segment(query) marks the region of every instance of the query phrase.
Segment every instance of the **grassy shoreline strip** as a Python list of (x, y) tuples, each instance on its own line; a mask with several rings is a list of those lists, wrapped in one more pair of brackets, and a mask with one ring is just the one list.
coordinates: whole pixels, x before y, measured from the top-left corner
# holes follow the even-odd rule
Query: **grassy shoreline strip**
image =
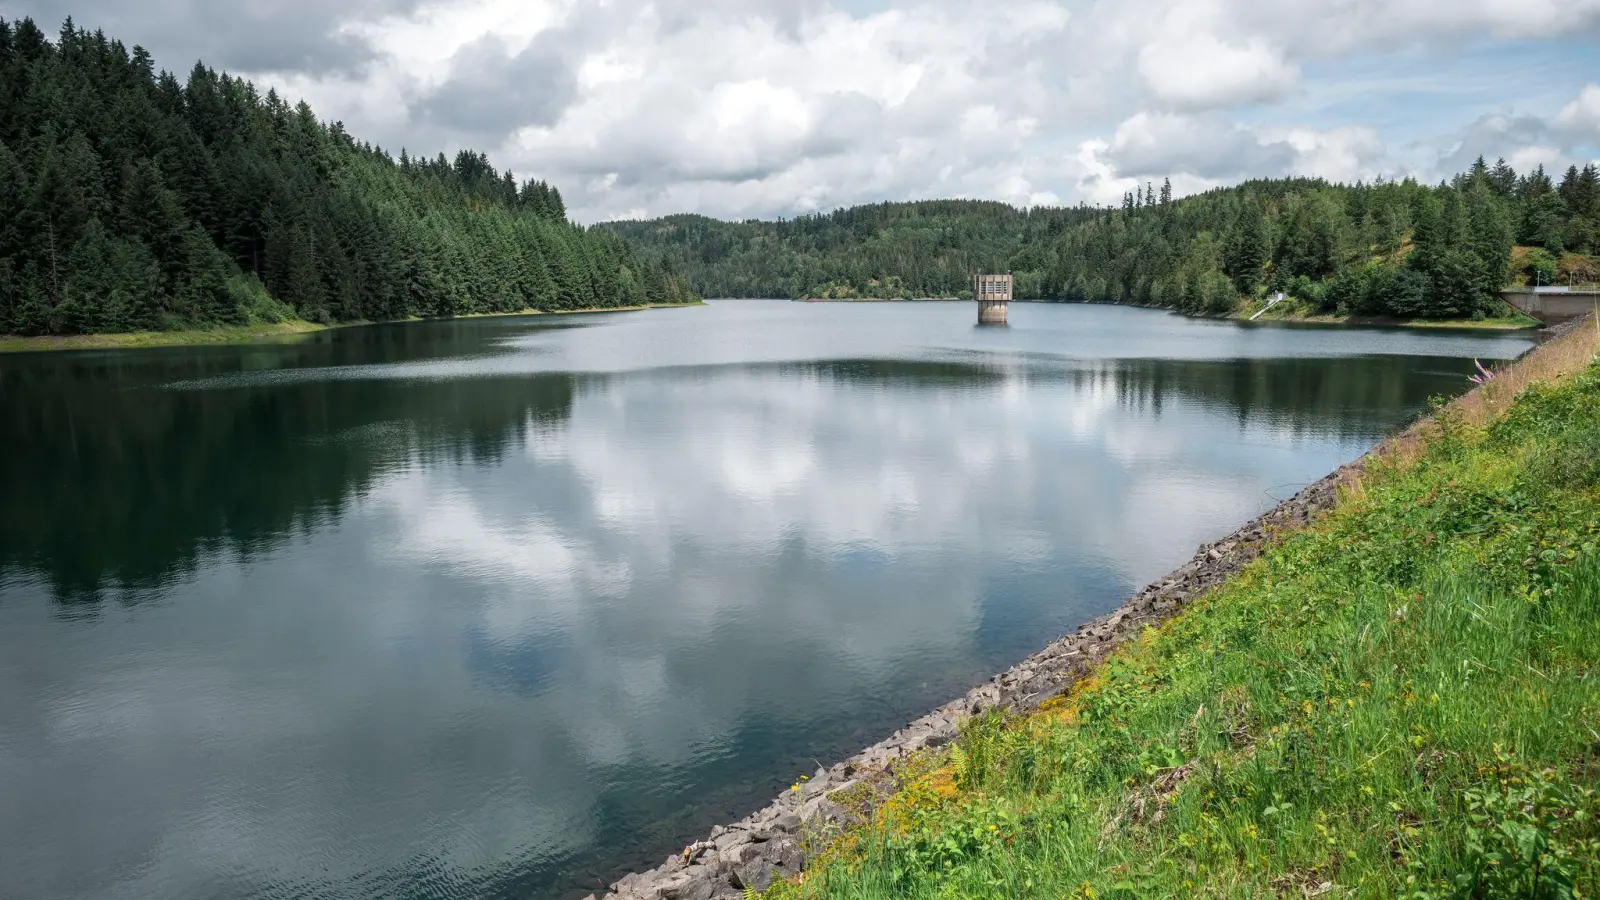
[(1117, 897), (1594, 897), (1600, 882), (1600, 368), (1593, 364), (1600, 326), (1591, 321), (1540, 348), (1373, 454), (1336, 509), (1306, 529), (1288, 534), (1241, 574), (1115, 653), (1075, 687), (1030, 715), (973, 719), (953, 747), (922, 754), (897, 770), (898, 786), (859, 827), (810, 837), (813, 853), (803, 880), (773, 885), (770, 898)]
[(548, 311), (531, 309), (514, 312), (465, 314), (451, 317), (414, 317), (384, 322), (353, 322), (325, 325), (299, 320), (284, 323), (229, 326), (171, 331), (37, 336), (0, 335), (0, 353), (15, 353), (66, 350), (105, 350), (279, 342), (334, 329), (400, 322), (441, 321), (456, 319), (582, 314), (700, 306), (703, 302), (676, 304), (661, 304)]
[[(1260, 322), (1284, 322), (1344, 325), (1378, 325), (1386, 327), (1437, 329), (1527, 330), (1546, 327), (1541, 321), (1503, 304), (1504, 314), (1482, 319), (1400, 319), (1378, 316), (1341, 315), (1317, 312), (1299, 300), (1288, 300), (1267, 308), (1260, 302), (1250, 302), (1226, 318)], [(1251, 316), (1261, 312), (1260, 317), (1252, 320)]]

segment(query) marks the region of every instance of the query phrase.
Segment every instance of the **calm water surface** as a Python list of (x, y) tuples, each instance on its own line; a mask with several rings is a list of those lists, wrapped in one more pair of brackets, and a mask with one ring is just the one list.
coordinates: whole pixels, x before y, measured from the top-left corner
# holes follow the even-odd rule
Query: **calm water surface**
[(812, 304), (732, 300), (701, 309), (386, 326), (336, 331), (296, 345), (0, 357), (0, 497), (0, 896), (8, 898), (555, 898), (597, 887), (621, 865), (655, 860), (717, 821), (749, 811), (805, 771), (875, 740), (1119, 601), (1231, 527), (1352, 457), (1423, 409), (1428, 396), (1461, 391), (1473, 358), (1508, 358), (1528, 346), (1526, 338), (1242, 326), (1111, 307), (1014, 305), (1009, 329), (975, 329), (970, 304)]

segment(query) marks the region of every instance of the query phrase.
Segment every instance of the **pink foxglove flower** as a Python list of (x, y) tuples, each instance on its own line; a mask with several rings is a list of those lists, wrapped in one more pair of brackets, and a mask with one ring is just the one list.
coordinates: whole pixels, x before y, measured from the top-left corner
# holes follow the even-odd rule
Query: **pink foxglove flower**
[(1478, 374), (1470, 375), (1469, 380), (1476, 384), (1482, 386), (1494, 379), (1494, 373), (1483, 366), (1481, 362), (1475, 359), (1474, 363), (1477, 370)]

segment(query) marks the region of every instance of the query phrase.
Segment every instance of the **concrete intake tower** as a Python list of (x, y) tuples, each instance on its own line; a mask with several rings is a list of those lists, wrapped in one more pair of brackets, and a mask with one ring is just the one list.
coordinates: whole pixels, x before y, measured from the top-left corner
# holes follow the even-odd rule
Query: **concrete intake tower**
[(979, 306), (978, 313), (978, 325), (1003, 325), (1007, 323), (1008, 303), (1012, 300), (1013, 286), (1013, 277), (1009, 275), (987, 275), (981, 274), (974, 277), (974, 292)]

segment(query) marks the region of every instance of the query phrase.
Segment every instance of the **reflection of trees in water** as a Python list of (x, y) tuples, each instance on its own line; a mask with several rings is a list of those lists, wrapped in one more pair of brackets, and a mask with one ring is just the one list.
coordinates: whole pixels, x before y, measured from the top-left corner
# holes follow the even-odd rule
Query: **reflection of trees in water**
[[(492, 461), (539, 424), (564, 420), (570, 414), (575, 380), (567, 375), (477, 378), (450, 381), (336, 380), (202, 390), (166, 390), (151, 384), (148, 367), (92, 362), (0, 371), (0, 387), (8, 401), (0, 410), (0, 426), (9, 437), (0, 483), (5, 510), (0, 520), (0, 571), (26, 567), (44, 573), (62, 601), (93, 601), (113, 582), (136, 595), (193, 571), (202, 551), (229, 548), (247, 556), (273, 547), (291, 533), (340, 516), (347, 502), (385, 470), (411, 460)], [(194, 378), (217, 373), (190, 370)]]
[(1269, 358), (1202, 361), (1147, 359), (1116, 360), (1071, 373), (1075, 383), (1099, 383), (1113, 390), (1122, 405), (1160, 415), (1163, 405), (1176, 399), (1230, 412), (1240, 428), (1257, 424), (1343, 440), (1372, 439), (1397, 427), (1425, 407), (1430, 396), (1459, 394), (1469, 386), (1464, 376), (1471, 363), (1455, 358), (1385, 356), (1353, 358)]
[[(137, 596), (193, 571), (202, 552), (231, 549), (247, 556), (269, 550), (291, 533), (333, 520), (384, 471), (411, 461), (494, 461), (536, 427), (568, 418), (578, 378), (571, 375), (482, 376), (443, 380), (337, 378), (187, 390), (161, 388), (176, 379), (230, 378), (264, 370), (461, 358), (491, 349), (485, 338), (507, 333), (505, 326), (488, 321), (344, 335), (340, 341), (261, 349), (42, 358), (0, 367), (0, 424), (7, 436), (5, 465), (0, 465), (0, 572), (30, 569), (43, 574), (64, 602), (94, 601), (111, 584)], [(1158, 415), (1174, 401), (1229, 412), (1240, 425), (1254, 423), (1344, 439), (1369, 439), (1394, 427), (1436, 393), (1460, 391), (1463, 360), (1424, 358), (1064, 361), (1016, 356), (949, 361), (857, 360), (730, 367), (761, 376), (803, 377), (885, 388), (991, 391), (1010, 378), (1109, 393), (1125, 407)], [(702, 368), (680, 372), (685, 377), (709, 377)]]
[(1472, 367), (1468, 360), (1451, 357), (1389, 356), (1329, 358), (1245, 358), (1221, 360), (1146, 359), (1074, 360), (1022, 354), (999, 358), (971, 354), (973, 360), (933, 361), (854, 360), (752, 367), (764, 371), (796, 372), (829, 380), (865, 385), (989, 389), (1012, 378), (1031, 384), (1066, 384), (1076, 390), (1109, 392), (1122, 407), (1159, 416), (1166, 405), (1176, 402), (1228, 412), (1241, 428), (1250, 423), (1343, 440), (1373, 439), (1413, 417), (1433, 395), (1456, 395), (1470, 386), (1465, 377)]

